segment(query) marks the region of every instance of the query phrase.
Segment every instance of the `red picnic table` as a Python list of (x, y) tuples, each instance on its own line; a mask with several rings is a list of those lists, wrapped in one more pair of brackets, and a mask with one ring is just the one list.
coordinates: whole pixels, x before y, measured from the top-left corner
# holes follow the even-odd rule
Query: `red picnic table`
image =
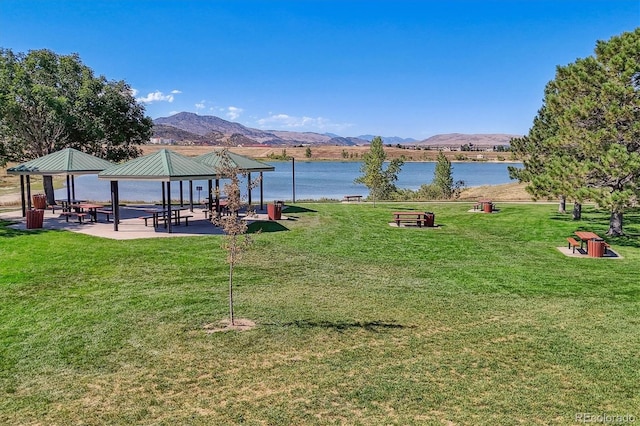
[(581, 248), (582, 250), (586, 241), (586, 251), (589, 256), (594, 257), (603, 257), (605, 252), (608, 245), (602, 238), (595, 233), (590, 231), (576, 231), (575, 234), (580, 240)]

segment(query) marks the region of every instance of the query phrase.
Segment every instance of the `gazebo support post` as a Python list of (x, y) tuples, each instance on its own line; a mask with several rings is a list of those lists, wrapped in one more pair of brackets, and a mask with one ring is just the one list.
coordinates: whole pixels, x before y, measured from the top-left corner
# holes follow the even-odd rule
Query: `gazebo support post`
[(67, 197), (68, 205), (70, 208), (72, 199), (71, 190), (70, 177), (68, 173), (66, 176), (67, 193)]
[(220, 213), (220, 196), (219, 198), (220, 192), (220, 183), (219, 179), (215, 179), (215, 205), (216, 217), (218, 217)]
[(118, 189), (118, 181), (110, 181), (111, 193), (111, 200), (113, 217), (114, 227), (114, 231), (118, 232), (118, 227), (120, 220), (119, 196)]
[(208, 196), (207, 201), (208, 199), (208, 204), (209, 214), (212, 215), (213, 213), (213, 188), (212, 181), (210, 178), (208, 181)]
[(251, 181), (251, 173), (249, 172), (247, 173), (248, 197), (248, 209), (250, 209), (252, 204), (252, 200)]
[(189, 180), (189, 200), (190, 212), (193, 212), (194, 207), (193, 206), (193, 181), (191, 180)]
[(183, 207), (184, 203), (183, 202), (183, 181), (179, 181), (179, 185), (180, 199), (180, 207)]
[(163, 182), (161, 183), (162, 187), (162, 206), (163, 210), (166, 209), (167, 204), (166, 199), (165, 183)]
[(25, 190), (25, 177), (24, 175), (20, 175), (21, 196), (22, 217), (26, 217), (26, 209)]
[(169, 194), (168, 206), (167, 211), (168, 214), (165, 223), (167, 224), (169, 233), (172, 233), (172, 209), (171, 200), (170, 193), (171, 195), (170, 185), (170, 181), (167, 181), (166, 184), (167, 189), (167, 193)]
[(72, 199), (75, 200), (76, 200), (75, 187), (75, 176), (73, 175), (71, 175), (71, 181)]
[(263, 210), (264, 210), (264, 205), (263, 186), (263, 172), (260, 172), (260, 209)]
[(32, 208), (31, 186), (31, 182), (30, 175), (27, 175), (26, 179), (27, 185), (27, 204), (28, 210), (31, 210)]

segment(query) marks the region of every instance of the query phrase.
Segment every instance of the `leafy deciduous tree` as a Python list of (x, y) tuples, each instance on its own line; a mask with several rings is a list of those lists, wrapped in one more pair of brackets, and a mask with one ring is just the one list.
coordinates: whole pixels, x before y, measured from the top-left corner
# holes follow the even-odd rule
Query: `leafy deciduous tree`
[[(217, 226), (221, 226), (225, 234), (222, 246), (227, 252), (227, 262), (229, 265), (229, 279), (228, 283), (229, 293), (229, 319), (231, 326), (235, 325), (233, 284), (235, 266), (241, 259), (242, 255), (251, 245), (253, 241), (247, 231), (248, 227), (246, 222), (239, 216), (239, 212), (247, 206), (241, 195), (240, 179), (248, 175), (242, 172), (229, 157), (227, 148), (221, 151), (221, 162), (218, 168), (218, 173), (229, 181), (223, 185), (222, 192), (227, 196), (227, 202), (226, 209), (229, 211), (227, 215), (218, 216), (212, 215), (212, 222)], [(250, 186), (254, 187), (259, 183), (259, 179), (250, 182)]]
[(397, 174), (399, 173), (404, 162), (402, 159), (392, 159), (385, 170), (383, 166), (386, 159), (386, 154), (384, 151), (382, 138), (376, 135), (371, 142), (370, 147), (370, 151), (363, 155), (363, 161), (360, 171), (364, 174), (354, 180), (355, 183), (364, 184), (369, 190), (375, 206), (376, 199), (387, 199), (396, 189), (394, 182), (397, 180)]
[(435, 168), (434, 173), (433, 185), (438, 189), (441, 194), (441, 198), (448, 199), (452, 197), (454, 190), (454, 183), (451, 162), (446, 157), (442, 151), (439, 151)]
[[(130, 87), (123, 81), (107, 81), (104, 76), (96, 77), (91, 69), (83, 64), (77, 55), (58, 55), (49, 50), (36, 50), (23, 54), (14, 54), (10, 49), (0, 49), (0, 166), (9, 161), (25, 161), (70, 147), (113, 161), (124, 160), (138, 156), (141, 152), (136, 145), (146, 143), (151, 135), (152, 120), (144, 115), (144, 108), (136, 102)], [(45, 189), (49, 201), (53, 203), (53, 189), (51, 176), (44, 179)]]

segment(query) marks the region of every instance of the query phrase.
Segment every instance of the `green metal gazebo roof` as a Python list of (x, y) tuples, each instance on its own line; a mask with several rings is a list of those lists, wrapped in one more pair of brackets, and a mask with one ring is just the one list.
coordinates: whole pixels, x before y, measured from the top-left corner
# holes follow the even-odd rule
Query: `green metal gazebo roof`
[[(244, 172), (253, 172), (274, 171), (275, 167), (269, 165), (229, 151), (227, 151), (227, 155), (234, 165), (238, 167), (238, 169)], [(222, 150), (217, 150), (201, 155), (195, 158), (195, 160), (203, 164), (210, 166), (216, 170), (222, 165)]]
[(114, 165), (110, 162), (72, 148), (67, 148), (38, 158), (7, 169), (7, 174), (22, 175), (44, 175), (67, 174), (79, 175), (84, 174), (95, 174)]
[(208, 179), (218, 178), (216, 169), (193, 159), (163, 148), (158, 152), (137, 158), (122, 164), (113, 166), (100, 172), (97, 177), (102, 180), (141, 180), (174, 181)]

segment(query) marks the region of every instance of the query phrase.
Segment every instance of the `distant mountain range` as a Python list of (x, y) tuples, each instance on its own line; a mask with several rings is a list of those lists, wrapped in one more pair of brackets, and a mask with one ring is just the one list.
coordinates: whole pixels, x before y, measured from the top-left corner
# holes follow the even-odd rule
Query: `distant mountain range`
[[(384, 137), (380, 136), (385, 144), (393, 144), (391, 145), (400, 144), (414, 144), (419, 141), (413, 138), (389, 137)], [(376, 135), (361, 135), (357, 138), (366, 140), (370, 142)]]
[(508, 146), (510, 145), (510, 140), (518, 137), (522, 137), (522, 135), (507, 134), (470, 134), (453, 133), (449, 134), (445, 134), (435, 135), (427, 139), (414, 143), (414, 145), (421, 146), (433, 146), (437, 147), (458, 146), (468, 145), (481, 146), (497, 146), (501, 145)]
[[(310, 145), (325, 145), (352, 146), (369, 144), (374, 135), (362, 135), (355, 137), (344, 137), (329, 133), (300, 132), (269, 130), (262, 130), (251, 128), (213, 116), (205, 116), (186, 112), (182, 112), (168, 117), (162, 117), (154, 120), (153, 138), (173, 140), (179, 143), (191, 143), (199, 145), (220, 145), (231, 142), (235, 145), (249, 146), (254, 145), (281, 146)], [(510, 139), (520, 135), (494, 134), (463, 134), (456, 133), (433, 136), (421, 141), (410, 138), (390, 137), (382, 137), (384, 144), (392, 144), (441, 147), (470, 145), (481, 146), (509, 145)]]

